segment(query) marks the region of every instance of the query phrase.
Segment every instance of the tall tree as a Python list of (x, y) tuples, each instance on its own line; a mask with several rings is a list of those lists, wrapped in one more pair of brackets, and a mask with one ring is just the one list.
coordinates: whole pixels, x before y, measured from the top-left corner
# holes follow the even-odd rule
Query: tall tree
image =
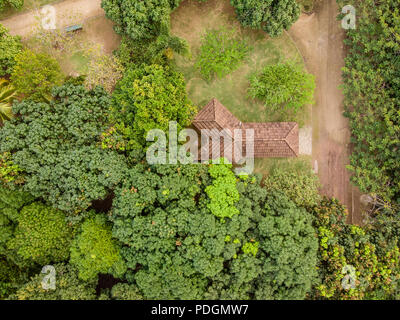
[(271, 36), (279, 36), (284, 30), (288, 30), (293, 23), (300, 17), (300, 8), (296, 0), (231, 0), (231, 3), (234, 7), (240, 21), (243, 26), (258, 29), (262, 29)]
[(107, 17), (116, 23), (115, 29), (118, 34), (123, 35), (127, 35), (134, 40), (142, 40), (155, 38), (162, 33), (169, 33), (170, 15), (171, 11), (177, 7), (181, 0), (148, 0), (144, 1), (136, 0), (102, 0), (102, 7), (105, 11)]
[[(101, 150), (98, 146), (100, 134), (108, 128), (107, 112), (110, 100), (104, 89), (98, 87), (92, 91), (87, 91), (83, 86), (65, 85), (53, 89), (53, 101), (46, 103), (27, 100), (13, 106), (13, 111), (20, 116), (11, 121), (7, 121), (0, 131), (0, 150), (9, 154), (9, 159), (5, 164), (10, 167), (17, 166), (21, 177), (20, 181), (24, 181), (23, 188), (35, 196), (42, 197), (55, 207), (70, 213), (78, 212), (89, 207), (92, 201), (105, 198), (109, 191), (122, 179), (126, 167), (124, 158), (109, 150)], [(13, 177), (14, 182), (18, 181), (18, 177)]]
[(158, 65), (143, 65), (139, 66), (133, 66), (125, 73), (123, 78), (118, 84), (113, 94), (112, 115), (117, 127), (127, 141), (127, 149), (137, 149), (147, 146), (146, 137), (149, 130), (156, 129), (160, 129), (168, 134), (169, 121), (176, 121), (178, 125), (178, 130), (189, 125), (195, 112), (195, 108), (191, 103), (187, 96), (184, 78), (182, 74), (167, 66), (163, 67)]

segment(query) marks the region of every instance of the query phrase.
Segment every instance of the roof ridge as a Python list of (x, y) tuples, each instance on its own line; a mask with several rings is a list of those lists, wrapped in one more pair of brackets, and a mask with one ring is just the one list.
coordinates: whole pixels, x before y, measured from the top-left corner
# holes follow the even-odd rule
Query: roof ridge
[(296, 156), (298, 156), (298, 152), (295, 151), (297, 150), (294, 150), (292, 146), (287, 140), (289, 136), (293, 131), (296, 128), (298, 128), (298, 123), (296, 122), (291, 122), (294, 124), (292, 128), (289, 131), (284, 140), (285, 142), (288, 146), (293, 152)]
[(216, 113), (216, 103), (217, 99), (214, 97), (212, 100), (213, 116), (214, 121), (217, 122)]

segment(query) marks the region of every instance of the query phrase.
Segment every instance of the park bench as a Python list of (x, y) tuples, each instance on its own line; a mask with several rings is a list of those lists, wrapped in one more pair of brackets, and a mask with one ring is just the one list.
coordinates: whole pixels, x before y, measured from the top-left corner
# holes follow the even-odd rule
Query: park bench
[(80, 24), (76, 24), (78, 25), (74, 25), (66, 27), (65, 30), (67, 32), (72, 32), (80, 30), (84, 29), (82, 28), (84, 27)]

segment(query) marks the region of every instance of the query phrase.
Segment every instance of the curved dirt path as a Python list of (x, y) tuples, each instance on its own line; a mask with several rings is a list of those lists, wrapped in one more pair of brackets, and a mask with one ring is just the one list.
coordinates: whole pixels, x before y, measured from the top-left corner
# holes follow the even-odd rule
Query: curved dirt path
[[(104, 11), (101, 7), (101, 0), (65, 0), (67, 1), (58, 2), (51, 5), (56, 9), (56, 25), (58, 29), (66, 26), (71, 23), (71, 14), (75, 15), (79, 15), (79, 21), (83, 21), (87, 19), (100, 16), (105, 15)], [(27, 36), (32, 32), (33, 28), (37, 25), (39, 12), (38, 10), (33, 10), (33, 11), (22, 13), (0, 21), (0, 23), (9, 29), (12, 35), (20, 35), (23, 37)]]
[(344, 31), (336, 17), (339, 11), (335, 0), (327, 0), (322, 2), (321, 6), (311, 15), (303, 14), (300, 18), (292, 27), (289, 32), (300, 50), (305, 60), (308, 70), (316, 76), (316, 104), (313, 110), (313, 162), (317, 161), (318, 173), (322, 186), (322, 193), (338, 199), (347, 206), (349, 213), (348, 222), (360, 224), (361, 220), (359, 205), (359, 193), (349, 182), (350, 175), (345, 166), (349, 163), (350, 147), (350, 133), (347, 119), (343, 115), (343, 96), (339, 86), (342, 80), (341, 75), (341, 69), (344, 65), (345, 51), (343, 43)]

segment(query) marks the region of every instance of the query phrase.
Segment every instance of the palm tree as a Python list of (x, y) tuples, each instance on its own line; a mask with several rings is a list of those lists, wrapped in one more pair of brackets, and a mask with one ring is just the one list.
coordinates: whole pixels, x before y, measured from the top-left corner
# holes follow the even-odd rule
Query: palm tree
[(12, 104), (17, 94), (15, 89), (8, 81), (4, 79), (0, 79), (0, 124), (4, 122), (5, 120), (9, 120), (13, 117), (12, 108)]

